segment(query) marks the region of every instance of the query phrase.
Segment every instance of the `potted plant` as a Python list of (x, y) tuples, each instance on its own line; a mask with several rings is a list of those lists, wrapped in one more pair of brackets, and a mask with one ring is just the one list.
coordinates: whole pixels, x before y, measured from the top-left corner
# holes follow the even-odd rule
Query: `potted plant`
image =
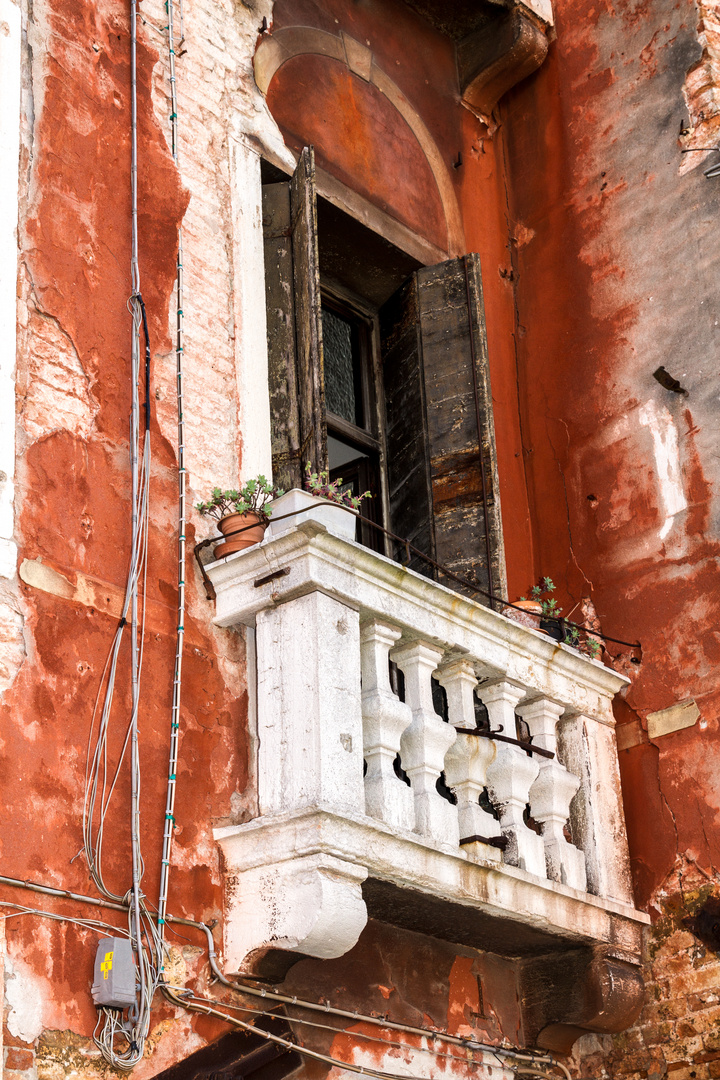
[(304, 491), (295, 487), (277, 499), (273, 504), (274, 520), (271, 527), (271, 535), (275, 536), (310, 519), (320, 522), (332, 533), (351, 540), (355, 538), (356, 522), (362, 500), (372, 496), (369, 491), (355, 497), (349, 490), (344, 490), (342, 477), (330, 482), (328, 471), (314, 472), (311, 464), (307, 463), (305, 470)]
[(543, 626), (543, 621), (550, 625), (555, 626), (555, 622), (550, 620), (558, 617), (559, 613), (557, 602), (548, 595), (555, 590), (555, 585), (549, 577), (541, 577), (539, 584), (531, 586), (529, 598), (523, 596), (510, 607), (506, 608), (503, 613), (512, 620), (533, 629), (539, 629), (549, 633), (548, 625)]
[(214, 488), (209, 501), (196, 504), (196, 508), (200, 513), (217, 521), (221, 533), (229, 539), (215, 547), (215, 558), (221, 558), (254, 545), (262, 541), (272, 512), (267, 503), (284, 494), (261, 475), (249, 481), (239, 490), (224, 490)]
[(504, 612), (509, 618), (532, 629), (539, 629), (557, 641), (568, 645), (595, 658), (603, 649), (596, 639), (581, 634), (581, 628), (563, 618), (561, 609), (552, 595), (556, 588), (551, 578), (544, 576), (530, 590), (530, 599), (523, 596), (511, 607), (506, 608)]

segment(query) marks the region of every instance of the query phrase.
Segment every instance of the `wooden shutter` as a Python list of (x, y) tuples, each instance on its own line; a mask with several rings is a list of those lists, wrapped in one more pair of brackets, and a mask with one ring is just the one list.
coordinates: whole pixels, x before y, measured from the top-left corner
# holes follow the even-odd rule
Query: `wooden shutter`
[[(496, 596), (507, 596), (494, 433), (479, 256), (470, 255), (417, 271), (381, 311), (381, 326), (386, 415), (386, 442), (391, 530), (406, 538), (429, 557)], [(433, 573), (419, 558), (411, 564), (423, 573)], [(456, 589), (459, 585), (438, 572), (437, 579)]]
[(325, 414), (320, 290), (314, 155), (312, 147), (304, 148), (291, 181), (263, 185), (263, 218), (266, 282), (270, 408), (274, 481), (283, 488), (302, 487), (305, 462), (310, 461), (315, 470), (327, 469), (327, 435)]

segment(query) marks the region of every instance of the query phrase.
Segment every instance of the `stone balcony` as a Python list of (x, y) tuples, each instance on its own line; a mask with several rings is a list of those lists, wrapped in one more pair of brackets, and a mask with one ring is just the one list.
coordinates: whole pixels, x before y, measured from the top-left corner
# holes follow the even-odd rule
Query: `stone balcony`
[[(550, 1049), (569, 1045), (567, 1031), (618, 1031), (633, 1019), (643, 995), (637, 970), (645, 915), (633, 908), (611, 701), (627, 680), (600, 664), (308, 520), (207, 568), (217, 594), (217, 624), (255, 628), (258, 817), (246, 824), (216, 829), (227, 870), (225, 961), (228, 971), (281, 971), (303, 956), (334, 958), (353, 948), (369, 917), (517, 960), (530, 980), (553, 983), (554, 1017), (544, 1005), (527, 1019), (533, 1040), (541, 1030)], [(389, 660), (402, 672), (403, 701), (391, 687)], [(532, 747), (517, 744), (516, 716), (525, 721)], [(445, 719), (435, 711), (442, 686)], [(568, 986), (557, 980), (560, 957)]]

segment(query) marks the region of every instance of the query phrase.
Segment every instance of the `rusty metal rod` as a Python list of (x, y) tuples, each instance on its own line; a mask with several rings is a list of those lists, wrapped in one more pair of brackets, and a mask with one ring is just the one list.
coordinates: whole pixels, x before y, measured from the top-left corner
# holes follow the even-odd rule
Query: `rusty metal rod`
[(500, 734), (499, 732), (476, 728), (477, 729), (456, 728), (455, 730), (460, 733), (503, 742), (519, 746), (528, 753), (533, 753), (551, 759), (555, 757), (555, 753), (534, 745), (528, 742)]

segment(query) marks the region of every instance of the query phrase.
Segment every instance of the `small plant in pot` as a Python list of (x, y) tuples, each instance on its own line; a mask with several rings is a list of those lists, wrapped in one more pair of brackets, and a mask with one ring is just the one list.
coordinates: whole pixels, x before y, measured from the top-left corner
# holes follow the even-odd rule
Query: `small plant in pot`
[(544, 576), (530, 590), (530, 599), (522, 596), (513, 607), (522, 609), (522, 613), (510, 608), (505, 612), (516, 621), (535, 629), (540, 629), (555, 640), (571, 646), (579, 651), (584, 652), (592, 658), (596, 658), (602, 651), (602, 645), (594, 638), (586, 635), (574, 624), (566, 621), (557, 602), (552, 595), (556, 588), (551, 578)]
[(331, 482), (327, 471), (313, 472), (311, 463), (307, 462), (305, 471), (304, 489), (311, 494), (359, 512), (362, 500), (372, 497), (371, 492), (367, 491), (357, 496), (352, 495), (350, 491), (342, 490), (343, 479), (339, 478)]
[(262, 540), (272, 512), (266, 504), (284, 493), (261, 475), (249, 481), (239, 490), (224, 490), (214, 488), (209, 501), (196, 504), (196, 509), (203, 515), (214, 519), (226, 540), (215, 548), (214, 554), (216, 558), (221, 558), (258, 543)]
[(559, 614), (557, 602), (549, 596), (555, 589), (555, 585), (549, 577), (543, 577), (538, 584), (530, 588), (529, 597), (523, 596), (504, 612), (512, 620), (533, 629), (541, 629), (550, 633), (549, 627), (558, 625), (550, 620), (557, 618)]
[(556, 640), (561, 641), (563, 637), (563, 629), (559, 622), (561, 612), (558, 604), (551, 594), (557, 589), (551, 578), (545, 576), (541, 578), (539, 583), (533, 586), (530, 591), (530, 596), (533, 601), (540, 604), (540, 612), (541, 616), (539, 624), (540, 629), (544, 631)]

